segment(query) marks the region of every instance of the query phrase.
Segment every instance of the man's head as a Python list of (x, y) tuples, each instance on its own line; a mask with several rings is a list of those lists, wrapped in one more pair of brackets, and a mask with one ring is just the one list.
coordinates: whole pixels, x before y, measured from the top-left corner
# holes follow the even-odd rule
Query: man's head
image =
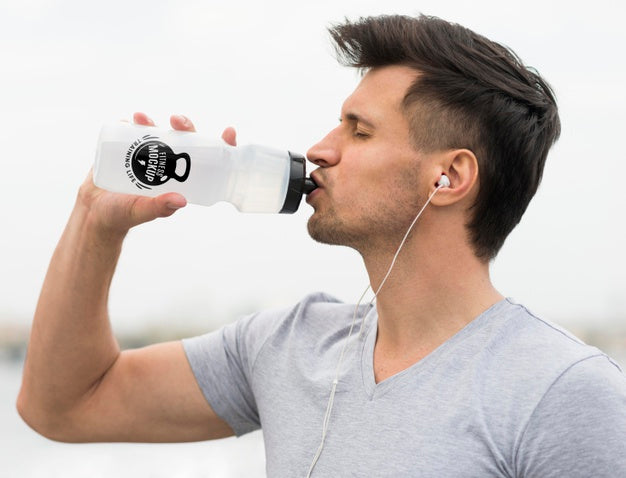
[(408, 67), (416, 72), (415, 78), (405, 91), (401, 106), (409, 125), (410, 141), (414, 149), (423, 153), (463, 148), (473, 152), (478, 162), (478, 191), (467, 222), (469, 237), (477, 257), (487, 260), (495, 257), (507, 236), (520, 220), (539, 185), (548, 151), (560, 134), (560, 126), (555, 99), (549, 86), (537, 73), (528, 68), (508, 49), (461, 26), (431, 17), (380, 16), (367, 18), (333, 27), (330, 31), (335, 42), (340, 61), (344, 64), (366, 70), (393, 65)]
[(403, 110), (403, 97), (417, 76), (415, 71), (403, 65), (370, 69), (341, 107), (340, 124), (307, 152), (308, 159), (321, 167), (312, 174), (319, 187), (306, 198), (316, 211), (309, 220), (309, 231), (312, 237), (320, 242), (350, 246), (362, 253), (383, 252), (389, 244), (394, 248), (421, 205), (422, 198), (415, 186), (420, 170), (421, 155), (411, 144), (409, 121)]

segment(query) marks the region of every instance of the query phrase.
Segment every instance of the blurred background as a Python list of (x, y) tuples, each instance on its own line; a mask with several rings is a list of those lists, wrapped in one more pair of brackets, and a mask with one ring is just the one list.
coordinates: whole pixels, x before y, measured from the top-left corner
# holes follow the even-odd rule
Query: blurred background
[[(560, 105), (563, 134), (548, 160), (541, 189), (492, 266), (493, 280), (501, 292), (608, 352), (626, 366), (626, 228), (624, 224), (626, 159), (622, 142), (626, 133), (626, 40), (624, 3), (605, 0), (591, 2), (406, 0), (229, 1), (157, 0), (86, 2), (75, 0), (0, 0), (0, 135), (2, 174), (0, 225), (0, 447), (3, 451), (0, 477), (81, 476), (217, 477), (264, 476), (263, 444), (259, 433), (209, 444), (163, 445), (63, 445), (41, 438), (20, 421), (14, 407), (30, 323), (47, 265), (73, 204), (78, 187), (92, 165), (99, 128), (104, 121), (132, 118), (133, 111), (145, 111), (163, 126), (173, 112), (190, 116), (199, 131), (218, 138), (224, 126), (236, 126), (239, 143), (260, 143), (303, 153), (337, 123), (341, 103), (358, 82), (357, 72), (337, 65), (325, 28), (344, 19), (383, 13), (428, 14), (457, 22), (514, 49), (525, 63), (538, 69), (553, 86)], [(111, 291), (110, 314), (117, 335), (126, 348), (205, 332), (260, 308), (292, 304), (311, 291), (324, 290), (349, 303), (357, 300), (368, 281), (359, 257), (350, 249), (318, 245), (307, 236), (306, 221), (312, 210), (305, 204), (292, 216), (238, 214), (231, 205), (189, 206), (166, 220), (159, 220), (133, 230), (127, 239)]]

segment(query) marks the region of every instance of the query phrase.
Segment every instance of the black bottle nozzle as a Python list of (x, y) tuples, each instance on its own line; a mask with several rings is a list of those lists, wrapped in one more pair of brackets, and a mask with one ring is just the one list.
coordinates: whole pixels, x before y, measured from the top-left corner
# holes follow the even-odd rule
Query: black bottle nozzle
[(303, 194), (307, 195), (317, 188), (318, 186), (312, 178), (308, 177), (304, 178), (303, 189)]
[(290, 164), (290, 176), (285, 200), (280, 213), (292, 213), (296, 212), (300, 204), (303, 194), (308, 194), (318, 187), (314, 180), (306, 177), (306, 169), (304, 156), (289, 152)]

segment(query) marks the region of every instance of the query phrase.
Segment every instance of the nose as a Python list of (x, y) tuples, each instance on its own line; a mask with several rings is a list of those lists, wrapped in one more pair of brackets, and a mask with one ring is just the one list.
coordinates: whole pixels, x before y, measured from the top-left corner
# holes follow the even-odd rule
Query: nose
[(340, 154), (338, 128), (336, 128), (330, 132), (321, 140), (310, 148), (307, 152), (307, 159), (319, 167), (329, 167), (337, 164), (340, 160), (341, 155)]

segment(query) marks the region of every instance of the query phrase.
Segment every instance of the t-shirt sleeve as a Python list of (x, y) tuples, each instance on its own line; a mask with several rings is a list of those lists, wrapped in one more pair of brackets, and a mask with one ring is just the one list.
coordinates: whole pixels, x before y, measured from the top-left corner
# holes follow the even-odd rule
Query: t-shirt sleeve
[(535, 477), (547, 478), (554, 477), (583, 478), (626, 477), (626, 378), (616, 365), (604, 356), (595, 356), (578, 362), (565, 371), (548, 390), (535, 409), (521, 438), (516, 459), (517, 476), (526, 478)]
[(271, 333), (282, 314), (278, 311), (269, 311), (245, 317), (217, 331), (204, 335), (183, 340), (183, 345), (192, 370), (205, 397), (217, 415), (229, 424), (237, 436), (253, 431), (260, 427), (258, 410), (251, 384), (251, 377), (255, 359), (260, 349)]

